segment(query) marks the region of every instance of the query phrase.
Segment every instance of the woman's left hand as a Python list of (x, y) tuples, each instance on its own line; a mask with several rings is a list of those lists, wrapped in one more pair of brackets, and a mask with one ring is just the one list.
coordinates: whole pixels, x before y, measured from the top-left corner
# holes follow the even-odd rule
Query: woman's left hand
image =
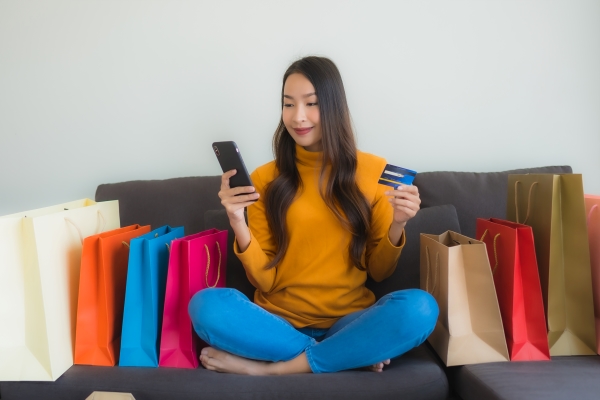
[(385, 194), (389, 196), (394, 196), (388, 199), (393, 209), (393, 223), (400, 225), (403, 229), (408, 220), (414, 217), (420, 208), (420, 204), (421, 202), (418, 189), (416, 186), (410, 185), (401, 185), (395, 190), (387, 191)]

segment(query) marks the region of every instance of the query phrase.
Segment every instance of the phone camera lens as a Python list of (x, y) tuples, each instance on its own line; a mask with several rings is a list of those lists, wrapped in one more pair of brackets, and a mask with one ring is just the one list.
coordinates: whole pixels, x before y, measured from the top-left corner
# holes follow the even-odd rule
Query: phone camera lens
[(213, 146), (214, 151), (217, 157), (220, 156), (220, 153), (217, 147), (218, 146)]

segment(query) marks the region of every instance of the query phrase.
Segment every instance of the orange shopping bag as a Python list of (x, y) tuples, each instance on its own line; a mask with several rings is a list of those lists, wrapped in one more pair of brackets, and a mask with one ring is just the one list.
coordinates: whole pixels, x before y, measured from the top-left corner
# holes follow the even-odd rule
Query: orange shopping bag
[(591, 268), (592, 270), (592, 281), (594, 304), (596, 333), (597, 343), (596, 352), (600, 354), (600, 195), (584, 195), (585, 201), (587, 219), (588, 237), (589, 241)]
[(111, 366), (116, 365), (120, 347), (120, 340), (129, 253), (129, 241), (134, 238), (150, 232), (150, 226), (141, 226), (137, 224), (87, 237), (83, 241), (77, 314), (74, 364), (81, 364)]

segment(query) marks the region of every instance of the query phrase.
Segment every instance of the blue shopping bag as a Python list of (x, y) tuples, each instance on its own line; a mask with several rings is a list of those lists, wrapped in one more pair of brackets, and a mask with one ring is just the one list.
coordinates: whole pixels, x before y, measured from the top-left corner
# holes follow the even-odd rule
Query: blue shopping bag
[(130, 249), (123, 318), (119, 366), (141, 366), (158, 367), (160, 339), (169, 256), (169, 247), (172, 241), (184, 236), (184, 227), (172, 228), (168, 226), (163, 226), (130, 241)]

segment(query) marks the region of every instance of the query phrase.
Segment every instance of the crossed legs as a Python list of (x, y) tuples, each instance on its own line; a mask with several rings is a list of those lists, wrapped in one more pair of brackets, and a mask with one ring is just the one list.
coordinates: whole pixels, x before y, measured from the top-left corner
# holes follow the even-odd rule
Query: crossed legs
[(383, 297), (371, 307), (345, 316), (330, 328), (320, 343), (296, 329), (284, 319), (270, 313), (253, 303), (236, 289), (203, 289), (190, 300), (189, 311), (196, 333), (212, 347), (203, 348), (199, 359), (207, 369), (223, 372), (257, 375), (300, 373), (309, 372), (322, 373), (364, 367), (374, 371), (381, 371), (391, 358), (396, 357), (421, 344), (433, 330), (439, 311), (434, 299), (428, 293), (415, 289), (393, 292)]

